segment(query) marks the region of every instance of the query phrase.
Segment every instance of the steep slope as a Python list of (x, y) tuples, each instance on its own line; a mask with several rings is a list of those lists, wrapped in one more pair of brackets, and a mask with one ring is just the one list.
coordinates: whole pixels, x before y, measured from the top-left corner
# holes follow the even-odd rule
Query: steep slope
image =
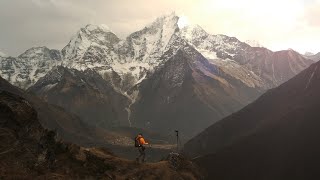
[[(280, 86), (278, 88), (269, 90), (256, 101), (245, 108), (236, 113), (231, 115), (220, 122), (215, 124), (211, 126), (188, 142), (185, 146), (186, 151), (188, 151), (190, 155), (195, 156), (203, 155), (214, 152), (223, 147), (233, 142), (234, 140), (251, 133), (258, 127), (266, 121), (268, 121), (272, 119), (276, 119), (287, 113), (295, 106), (296, 102), (293, 101), (297, 98), (303, 98), (303, 88), (307, 89), (306, 85), (301, 84), (306, 83), (312, 80), (312, 77), (310, 80), (305, 74), (311, 71), (312, 76), (313, 71), (317, 64), (313, 64), (313, 65), (303, 72), (296, 77)], [(302, 76), (306, 76), (304, 82), (301, 82), (293, 87), (290, 88), (288, 84), (292, 84), (297, 83), (295, 79), (300, 78), (300, 80)], [(278, 96), (274, 97), (276, 92), (280, 92), (282, 89), (284, 92)], [(259, 108), (255, 106), (262, 106), (263, 104), (266, 108)], [(291, 94), (297, 93), (295, 97)], [(302, 90), (300, 92), (297, 90)], [(301, 93), (301, 95), (297, 94)], [(277, 112), (278, 114), (274, 113)]]
[(0, 165), (1, 169), (0, 174), (0, 179), (126, 179), (130, 178), (147, 179), (201, 179), (202, 177), (197, 168), (191, 162), (180, 156), (169, 156), (168, 160), (156, 163), (137, 164), (136, 162), (130, 161), (116, 157), (111, 153), (104, 149), (93, 148), (89, 149), (80, 147), (75, 145), (56, 141), (54, 132), (43, 129), (38, 119), (36, 110), (26, 99), (6, 91), (0, 90), (0, 154), (1, 160)]
[(292, 79), (277, 88), (270, 90), (253, 103), (249, 105), (240, 111), (228, 117), (213, 125), (187, 143), (184, 149), (194, 155), (204, 155), (195, 160), (202, 166), (207, 169), (209, 175), (208, 179), (308, 179), (316, 179), (320, 177), (317, 164), (320, 159), (319, 153), (320, 147), (317, 142), (319, 135), (320, 122), (319, 124), (320, 115), (318, 111), (320, 95), (320, 86), (319, 82), (320, 78), (320, 64), (316, 63)]
[(0, 77), (0, 90), (9, 92), (21, 97), (27, 100), (27, 102), (35, 108), (37, 112), (37, 116), (42, 126), (46, 128), (51, 130), (55, 130), (59, 138), (61, 138), (68, 142), (72, 142), (78, 144), (86, 146), (93, 143), (100, 143), (104, 142), (102, 137), (96, 134), (96, 130), (89, 127), (80, 120), (76, 115), (68, 113), (60, 107), (49, 105), (41, 100), (37, 97), (33, 95), (29, 94), (18, 88), (12, 85)]
[(190, 46), (186, 46), (178, 50), (176, 54), (169, 59), (164, 65), (160, 67), (149, 77), (145, 80), (137, 87), (139, 92), (136, 102), (132, 105), (132, 115), (131, 120), (134, 126), (149, 128), (153, 130), (167, 133), (179, 129), (184, 135), (187, 138), (199, 132), (214, 121), (219, 119), (237, 110), (254, 99), (259, 95), (258, 89), (252, 88), (223, 72), (218, 68), (207, 61), (203, 56)]
[(69, 69), (61, 66), (57, 66), (50, 71), (35, 84), (35, 85), (28, 89), (28, 91), (32, 92), (51, 104), (57, 105), (77, 115), (87, 124), (96, 127), (106, 128), (114, 126), (129, 126), (126, 108), (129, 105), (128, 98), (115, 91), (112, 86), (93, 70), (88, 69), (84, 71), (79, 71), (75, 69)]
[(244, 63), (246, 67), (254, 72), (265, 81), (267, 89), (276, 87), (280, 85), (293, 77), (303, 70), (310, 66), (314, 62), (310, 60), (305, 58), (298, 53), (292, 50), (286, 50), (274, 52), (264, 48), (252, 48), (246, 52), (244, 57), (239, 59), (240, 64)]

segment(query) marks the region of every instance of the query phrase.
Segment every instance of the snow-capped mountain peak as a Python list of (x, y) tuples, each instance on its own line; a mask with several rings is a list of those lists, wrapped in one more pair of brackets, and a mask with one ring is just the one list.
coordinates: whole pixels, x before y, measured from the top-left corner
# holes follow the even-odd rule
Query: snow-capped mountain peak
[(1, 72), (0, 70), (0, 75), (4, 78), (8, 80), (13, 84), (22, 88), (27, 88), (35, 83), (39, 78), (44, 76), (52, 67), (60, 64), (62, 59), (61, 54), (59, 50), (52, 50), (45, 47), (35, 47), (27, 50), (17, 58), (13, 57), (2, 58), (0, 65)]
[(222, 59), (227, 60), (225, 59), (230, 59), (232, 60), (237, 52), (238, 52), (245, 49), (246, 48), (250, 46), (246, 44), (233, 37), (229, 37), (224, 35), (217, 34), (219, 35), (212, 35), (206, 32), (201, 26), (197, 25), (190, 25), (185, 27), (180, 31), (180, 36), (184, 39), (208, 59)]
[(161, 16), (157, 18), (152, 22), (148, 24), (147, 24), (145, 28), (150, 28), (154, 27), (155, 28), (159, 28), (163, 26), (167, 26), (167, 27), (171, 26), (171, 28), (176, 29), (174, 28), (178, 27), (178, 23), (179, 17), (175, 14), (177, 13), (173, 12), (172, 13), (165, 15)]
[(127, 78), (131, 79), (129, 84), (133, 85), (142, 81), (146, 77), (146, 73), (165, 60), (161, 59), (164, 52), (170, 49), (171, 40), (175, 33), (179, 31), (177, 24), (179, 17), (173, 13), (158, 18), (141, 30), (131, 34), (126, 38), (121, 40), (105, 25), (88, 25), (78, 31), (75, 36), (72, 37), (70, 41), (62, 50), (63, 61), (62, 65), (68, 67), (83, 70), (91, 68), (99, 72), (102, 76), (107, 77), (115, 73), (121, 76), (122, 81)]
[(168, 45), (173, 35), (179, 30), (177, 22), (178, 24), (179, 17), (172, 13), (171, 15), (163, 16), (158, 18), (152, 23), (147, 26), (143, 29), (139, 31), (132, 33), (126, 40), (126, 44), (128, 46), (123, 48), (128, 49), (133, 56), (129, 57), (132, 59), (153, 64), (159, 64), (158, 60)]
[(40, 47), (33, 47), (29, 49), (28, 49), (23, 53), (18, 57), (21, 57), (31, 56), (35, 54), (40, 54), (46, 51), (48, 48), (44, 46)]
[(106, 32), (111, 32), (113, 33), (110, 28), (106, 25), (104, 24), (96, 25), (88, 24), (85, 28), (89, 31), (91, 32), (94, 31), (98, 30)]
[(161, 34), (162, 44), (162, 51), (166, 47), (174, 33), (178, 30), (178, 23), (179, 17), (175, 15), (175, 13), (172, 14), (168, 16), (165, 16), (159, 19), (162, 24)]
[(196, 24), (190, 24), (192, 25), (185, 26), (185, 27), (181, 29), (181, 33), (182, 37), (188, 40), (189, 41), (191, 41), (195, 39), (202, 38), (204, 38), (209, 35), (208, 34), (202, 27)]
[(24, 59), (26, 61), (33, 61), (37, 62), (42, 61), (52, 61), (50, 60), (60, 61), (61, 59), (61, 55), (60, 51), (56, 50), (52, 50), (44, 46), (42, 47), (34, 47), (27, 50), (22, 54), (20, 55), (19, 56), (20, 59)]
[(73, 59), (78, 60), (82, 58), (88, 49), (92, 46), (97, 46), (103, 48), (112, 48), (112, 46), (120, 41), (120, 39), (105, 25), (98, 25), (100, 26), (92, 25), (88, 25), (83, 28), (80, 29), (74, 37), (73, 36), (67, 46), (63, 48), (62, 53), (64, 57), (64, 59)]

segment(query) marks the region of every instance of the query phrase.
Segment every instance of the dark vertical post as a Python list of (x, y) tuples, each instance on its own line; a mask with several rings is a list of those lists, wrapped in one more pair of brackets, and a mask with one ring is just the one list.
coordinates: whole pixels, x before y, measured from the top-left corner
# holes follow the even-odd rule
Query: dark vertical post
[(179, 150), (179, 131), (177, 130), (175, 130), (176, 134), (177, 142), (177, 153)]

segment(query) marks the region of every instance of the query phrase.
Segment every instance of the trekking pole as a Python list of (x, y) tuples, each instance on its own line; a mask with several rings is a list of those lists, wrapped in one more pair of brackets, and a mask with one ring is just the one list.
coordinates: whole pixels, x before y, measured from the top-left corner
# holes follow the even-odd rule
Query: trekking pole
[(179, 150), (179, 131), (177, 130), (175, 130), (176, 135), (177, 139), (177, 153)]

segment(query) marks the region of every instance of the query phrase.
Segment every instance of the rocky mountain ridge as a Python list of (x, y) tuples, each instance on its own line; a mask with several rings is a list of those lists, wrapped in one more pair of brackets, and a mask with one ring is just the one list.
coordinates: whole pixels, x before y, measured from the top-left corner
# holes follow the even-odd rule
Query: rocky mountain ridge
[[(42, 82), (46, 79), (39, 79), (44, 76), (55, 66), (59, 65), (68, 69), (76, 69), (80, 71), (92, 70), (101, 75), (106, 82), (98, 80), (100, 83), (107, 84), (109, 90), (120, 96), (126, 97), (128, 102), (125, 107), (127, 114), (129, 125), (135, 124), (141, 127), (150, 127), (147, 112), (138, 109), (163, 109), (154, 113), (155, 117), (160, 117), (162, 113), (166, 113), (164, 106), (171, 102), (177, 105), (183, 102), (171, 97), (186, 94), (190, 95), (184, 103), (191, 106), (194, 100), (205, 109), (203, 124), (193, 130), (186, 128), (189, 136), (235, 111), (251, 102), (266, 90), (277, 86), (289, 79), (314, 62), (293, 51), (287, 51), (273, 52), (265, 48), (252, 47), (236, 38), (223, 35), (211, 35), (199, 26), (187, 26), (180, 29), (178, 25), (179, 17), (174, 14), (160, 17), (141, 30), (133, 33), (124, 39), (120, 39), (106, 26), (88, 25), (80, 30), (61, 51), (51, 50), (44, 48), (33, 48), (17, 58), (8, 57), (1, 61), (0, 68), (1, 75), (12, 83), (24, 88), (34, 85), (38, 88), (30, 87), (39, 95), (45, 97), (51, 96), (52, 102), (47, 99), (50, 103), (60, 105), (69, 103), (57, 103), (54, 99), (59, 99), (57, 93), (52, 91), (54, 83), (51, 83), (50, 88)], [(148, 95), (147, 89), (153, 91), (156, 86), (164, 86), (163, 92), (159, 91), (153, 97)], [(82, 80), (75, 80), (72, 86), (81, 88)], [(175, 114), (184, 114), (185, 110), (181, 109)], [(49, 73), (46, 78), (55, 78), (53, 74)], [(165, 119), (174, 119), (175, 115), (172, 114)], [(181, 89), (185, 84), (189, 84), (187, 89)], [(111, 111), (107, 117), (115, 117)], [(156, 73), (163, 80), (156, 78)], [(68, 94), (70, 98), (75, 94)], [(197, 119), (193, 117), (189, 122)], [(177, 118), (177, 122), (183, 120)], [(118, 116), (125, 116), (120, 113)], [(115, 101), (111, 102), (121, 104)]]
[[(109, 78), (115, 73), (120, 76), (121, 81), (127, 81), (131, 87), (140, 82), (146, 77), (148, 73), (152, 73), (154, 68), (168, 60), (169, 56), (164, 58), (165, 54), (172, 56), (176, 50), (182, 47), (187, 43), (193, 46), (202, 54), (214, 64), (227, 69), (226, 71), (236, 76), (239, 80), (246, 81), (252, 86), (262, 87), (266, 89), (277, 86), (288, 79), (275, 76), (273, 79), (264, 75), (272, 76), (273, 68), (273, 63), (265, 62), (264, 58), (272, 59), (274, 53), (264, 48), (252, 47), (236, 38), (223, 35), (211, 35), (197, 25), (190, 25), (179, 29), (178, 25), (179, 17), (172, 13), (172, 14), (160, 17), (150, 24), (141, 30), (133, 33), (123, 40), (119, 38), (105, 25), (88, 25), (81, 29), (72, 37), (70, 41), (61, 51), (55, 50), (51, 50), (45, 47), (41, 47), (31, 48), (17, 58), (10, 57), (2, 58), (0, 70), (2, 76), (10, 82), (23, 88), (26, 88), (34, 84), (39, 78), (44, 76), (53, 66), (59, 65), (80, 70), (84, 70), (90, 68), (95, 70), (105, 78)], [(302, 57), (297, 53), (291, 57), (298, 57), (301, 62), (291, 62), (295, 64), (290, 66), (299, 66), (298, 70), (292, 69), (296, 73), (312, 63)], [(115, 87), (125, 92), (129, 89), (121, 87)], [(236, 66), (240, 67), (236, 74), (234, 70)], [(278, 70), (275, 69), (274, 75), (278, 75)], [(263, 67), (262, 63), (269, 65)]]

